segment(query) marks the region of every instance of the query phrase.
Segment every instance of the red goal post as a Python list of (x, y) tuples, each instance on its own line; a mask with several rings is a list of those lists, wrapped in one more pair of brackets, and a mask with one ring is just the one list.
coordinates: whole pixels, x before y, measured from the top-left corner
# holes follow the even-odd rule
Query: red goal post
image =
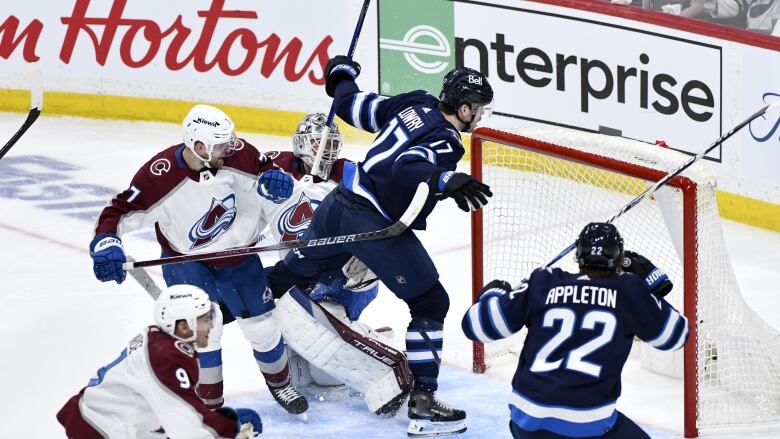
[[(672, 150), (617, 137), (560, 130), (526, 130), (520, 135), (480, 127), (471, 135), (471, 175), (490, 185), (495, 195), (486, 208), (472, 212), (472, 297), (475, 302), (483, 285), (496, 277), (515, 283), (528, 276), (534, 268), (541, 266), (576, 239), (579, 230), (588, 222), (608, 219), (629, 200), (689, 157)], [(690, 336), (683, 355), (684, 432), (686, 437), (697, 437), (699, 427), (735, 426), (780, 420), (780, 400), (776, 409), (751, 411), (755, 389), (746, 389), (746, 401), (732, 410), (727, 404), (739, 393), (742, 380), (734, 375), (745, 373), (739, 359), (724, 353), (742, 349), (746, 355), (767, 363), (772, 359), (755, 352), (775, 346), (755, 346), (722, 334), (728, 330), (720, 327), (724, 311), (757, 322), (757, 337), (772, 332), (741, 300), (724, 248), (715, 198), (715, 180), (708, 167), (698, 162), (684, 173), (669, 180), (666, 196), (660, 193), (615, 221), (629, 248), (643, 253), (669, 273), (676, 289), (668, 298), (673, 305), (684, 312), (690, 324)], [(524, 334), (502, 346), (503, 341), (484, 346), (478, 342), (473, 344), (473, 371), (479, 374), (508, 353), (518, 355)], [(768, 376), (773, 387), (769, 392), (780, 389), (780, 374)], [(738, 300), (719, 298), (724, 290), (734, 290)], [(557, 264), (570, 271), (577, 269), (572, 260)], [(729, 272), (712, 282), (708, 280), (715, 271)], [(705, 323), (706, 338), (700, 339), (700, 321)]]

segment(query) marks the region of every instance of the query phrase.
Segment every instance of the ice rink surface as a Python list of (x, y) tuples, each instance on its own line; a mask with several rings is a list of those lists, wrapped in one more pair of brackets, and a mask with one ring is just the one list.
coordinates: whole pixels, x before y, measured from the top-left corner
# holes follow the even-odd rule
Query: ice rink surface
[[(152, 301), (130, 277), (121, 285), (97, 282), (88, 253), (95, 216), (114, 194), (126, 188), (138, 167), (159, 151), (178, 142), (182, 135), (177, 124), (104, 121), (43, 116), (1, 162), (0, 167), (0, 306), (5, 317), (0, 324), (0, 373), (4, 391), (0, 401), (0, 438), (64, 438), (64, 432), (54, 416), (65, 401), (82, 388), (98, 368), (114, 359), (131, 337), (152, 322)], [(470, 373), (471, 347), (460, 331), (460, 320), (470, 301), (469, 217), (449, 201), (442, 203), (429, 219), (429, 230), (419, 234), (436, 263), (452, 302), (445, 326), (444, 367), (440, 376), (440, 396), (445, 402), (467, 411), (469, 428), (462, 438), (509, 438), (507, 401), (514, 364), (493, 368), (485, 376)], [(406, 437), (406, 411), (393, 418), (378, 418), (369, 414), (360, 398), (337, 401), (311, 401), (308, 425), (283, 412), (271, 398), (254, 363), (250, 348), (235, 325), (228, 325), (223, 340), (226, 405), (256, 408), (264, 422), (264, 437), (383, 438)], [(780, 272), (780, 234), (726, 221), (722, 222), (732, 263), (745, 299), (761, 317), (780, 330)], [(617, 407), (648, 430), (654, 438), (680, 438), (682, 430), (682, 382), (645, 372), (630, 358), (624, 371), (623, 393)], [(368, 308), (361, 319), (374, 326), (392, 326), (399, 346), (409, 318), (405, 304), (382, 287), (379, 297)], [(159, 249), (148, 231), (124, 237), (126, 251), (137, 259), (158, 258)], [(261, 150), (287, 149), (292, 146), (288, 138), (248, 134), (246, 138)], [(0, 113), (0, 131), (3, 141), (19, 128), (24, 115)], [(356, 160), (362, 159), (366, 145), (347, 145), (341, 155)], [(780, 438), (779, 429), (750, 437)], [(160, 269), (151, 269), (152, 278), (163, 285)], [(717, 437), (747, 437), (733, 433)], [(275, 253), (264, 260), (273, 263)]]

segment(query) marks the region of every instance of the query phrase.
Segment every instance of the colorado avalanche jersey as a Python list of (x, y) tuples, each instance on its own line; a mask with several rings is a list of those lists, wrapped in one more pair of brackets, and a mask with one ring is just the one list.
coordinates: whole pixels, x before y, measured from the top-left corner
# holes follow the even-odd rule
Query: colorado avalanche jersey
[[(183, 158), (184, 144), (173, 146), (158, 154), (141, 167), (134, 177), (129, 188), (115, 197), (99, 216), (95, 234), (110, 233), (120, 235), (150, 225), (155, 225), (158, 242), (168, 254), (185, 254), (203, 251), (216, 251), (232, 248), (253, 245), (266, 225), (264, 208), (274, 204), (257, 193), (258, 175), (271, 168), (272, 163), (253, 146), (244, 141), (243, 147), (224, 160), (224, 165), (215, 171), (207, 169), (198, 172), (189, 168)], [(217, 266), (231, 266), (237, 264), (243, 257), (211, 260), (209, 264)]]
[(621, 391), (621, 373), (635, 336), (661, 350), (675, 350), (682, 347), (688, 336), (688, 320), (665, 301), (652, 295), (643, 280), (631, 273), (619, 273), (603, 278), (555, 269), (537, 269), (517, 290), (507, 293), (499, 289), (487, 291), (468, 311), (462, 321), (463, 332), (472, 340), (487, 342), (508, 337), (526, 326), (528, 332), (512, 383), (513, 391), (509, 405), (512, 423), (527, 431), (542, 429), (570, 437), (583, 437), (601, 435), (614, 424), (617, 417), (615, 406)]
[(83, 439), (111, 438), (115, 439), (168, 438), (234, 438), (237, 432), (237, 424), (235, 420), (223, 414), (209, 410), (196, 394), (199, 375), (197, 354), (191, 345), (176, 339), (164, 333), (156, 326), (151, 326), (129, 341), (128, 345), (114, 361), (98, 370), (96, 375), (81, 392), (70, 399), (56, 416), (66, 430), (67, 437)]
[[(269, 227), (270, 237), (274, 243), (291, 241), (300, 239), (303, 233), (309, 226), (315, 210), (325, 196), (333, 190), (341, 180), (343, 169), (346, 163), (352, 163), (340, 158), (333, 165), (328, 181), (315, 176), (309, 179), (304, 179), (306, 175), (301, 165), (301, 161), (290, 151), (272, 151), (265, 154), (277, 166), (292, 176), (294, 180), (293, 195), (282, 203), (270, 205), (266, 208), (265, 213)], [(280, 251), (281, 260), (287, 254), (288, 250)]]
[[(363, 161), (356, 165), (346, 165), (342, 184), (349, 190), (369, 200), (380, 213), (391, 221), (397, 220), (407, 208), (419, 183), (428, 181), (436, 168), (453, 172), (465, 151), (462, 145), (460, 134), (437, 108), (439, 101), (434, 97), (421, 90), (401, 94), (390, 98), (360, 91), (354, 82), (346, 80), (339, 83), (336, 89), (334, 104), (338, 115), (349, 124), (367, 131), (379, 133)], [(435, 206), (437, 199), (431, 195), (411, 227), (415, 229), (424, 229), (427, 217)]]

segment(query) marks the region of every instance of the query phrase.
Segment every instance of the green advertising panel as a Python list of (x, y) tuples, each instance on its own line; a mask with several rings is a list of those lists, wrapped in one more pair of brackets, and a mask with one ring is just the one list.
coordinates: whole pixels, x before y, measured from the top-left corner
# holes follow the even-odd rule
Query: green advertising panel
[(379, 26), (379, 92), (385, 95), (393, 95), (417, 89), (424, 89), (437, 96), (441, 86), (441, 81), (445, 73), (454, 67), (455, 62), (454, 39), (454, 6), (451, 0), (380, 0), (378, 4)]

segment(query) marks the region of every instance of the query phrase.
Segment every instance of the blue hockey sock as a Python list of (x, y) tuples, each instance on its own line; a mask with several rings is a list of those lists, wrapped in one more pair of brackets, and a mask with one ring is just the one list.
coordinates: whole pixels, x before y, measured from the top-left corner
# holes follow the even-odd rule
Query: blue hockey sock
[(410, 369), (415, 379), (415, 388), (426, 391), (435, 392), (439, 386), (437, 381), (440, 367), (443, 342), (443, 325), (433, 320), (414, 318), (407, 329), (406, 340), (407, 357)]

